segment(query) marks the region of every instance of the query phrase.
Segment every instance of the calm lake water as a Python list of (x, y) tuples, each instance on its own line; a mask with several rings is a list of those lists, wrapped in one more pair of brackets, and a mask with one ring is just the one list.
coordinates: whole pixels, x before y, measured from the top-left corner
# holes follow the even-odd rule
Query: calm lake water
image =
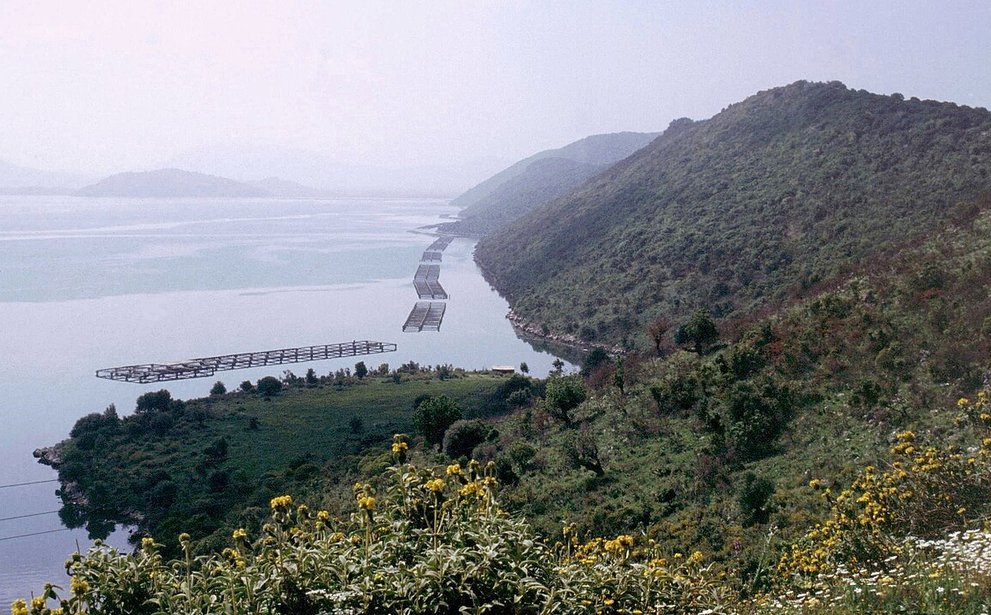
[[(34, 462), (32, 450), (64, 439), (78, 417), (114, 404), (122, 414), (132, 411), (137, 395), (164, 387), (182, 399), (205, 396), (217, 378), (233, 388), (242, 380), (280, 374), (285, 367), (302, 374), (309, 366), (322, 374), (355, 364), (355, 358), (216, 374), (216, 378), (144, 386), (95, 379), (95, 369), (135, 363), (172, 361), (201, 356), (366, 339), (398, 343), (398, 352), (374, 356), (372, 362), (446, 364), (478, 369), (526, 361), (534, 375), (546, 375), (554, 359), (518, 339), (505, 317), (509, 305), (487, 285), (471, 258), (473, 242), (458, 239), (444, 252), (440, 280), (450, 296), (441, 332), (401, 333), (402, 324), (416, 299), (411, 282), (422, 252), (434, 239), (415, 230), (457, 212), (446, 201), (415, 199), (267, 200), (138, 200), (0, 196), (0, 452), (0, 611), (5, 612), (12, 600), (40, 591), (46, 579), (67, 586), (63, 563), (72, 550), (90, 545), (84, 531), (65, 531), (54, 514), (9, 519), (57, 510), (56, 482), (8, 488), (9, 484), (53, 479), (55, 472)], [(118, 531), (110, 541), (126, 549), (126, 535)]]

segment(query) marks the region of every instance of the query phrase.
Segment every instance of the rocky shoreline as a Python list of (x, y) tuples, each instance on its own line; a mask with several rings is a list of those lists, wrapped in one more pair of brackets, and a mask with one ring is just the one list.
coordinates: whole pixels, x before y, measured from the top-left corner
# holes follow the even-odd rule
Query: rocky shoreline
[(528, 336), (569, 347), (582, 352), (588, 352), (596, 348), (600, 348), (614, 356), (622, 356), (627, 352), (619, 346), (606, 346), (588, 343), (571, 334), (565, 334), (545, 333), (542, 326), (529, 322), (510, 309), (506, 316), (516, 330)]

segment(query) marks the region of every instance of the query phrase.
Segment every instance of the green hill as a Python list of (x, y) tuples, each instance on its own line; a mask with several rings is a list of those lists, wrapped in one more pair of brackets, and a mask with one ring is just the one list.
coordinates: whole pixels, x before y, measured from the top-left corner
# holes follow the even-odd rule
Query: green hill
[(476, 186), (453, 200), (452, 204), (464, 208), (458, 222), (442, 225), (444, 230), (464, 235), (479, 236), (494, 232), (528, 212), (579, 186), (594, 175), (649, 143), (658, 133), (623, 132), (590, 136), (560, 148), (540, 152), (518, 162)]
[(459, 221), (440, 225), (443, 231), (465, 236), (480, 237), (498, 231), (533, 210), (573, 190), (592, 177), (608, 168), (607, 164), (589, 164), (563, 158), (540, 158), (529, 164), (525, 171), (505, 181), (492, 192), (461, 212)]
[(703, 306), (718, 316), (741, 316), (781, 301), (818, 282), (837, 276), (868, 256), (925, 233), (950, 215), (957, 202), (976, 199), (991, 188), (991, 112), (951, 104), (852, 91), (839, 83), (799, 83), (759, 93), (705, 121), (677, 120), (661, 137), (576, 190), (535, 211), (477, 244), (476, 257), (491, 283), (507, 297), (518, 316), (558, 334), (571, 334), (588, 341), (643, 345), (643, 324), (659, 317), (681, 318)]

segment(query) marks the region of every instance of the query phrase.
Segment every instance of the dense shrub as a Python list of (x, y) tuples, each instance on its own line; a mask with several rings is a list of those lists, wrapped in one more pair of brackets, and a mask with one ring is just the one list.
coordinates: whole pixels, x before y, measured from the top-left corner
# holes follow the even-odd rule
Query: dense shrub
[(456, 421), (462, 418), (463, 413), (459, 405), (453, 400), (444, 395), (425, 399), (417, 405), (413, 415), (413, 424), (417, 431), (422, 434), (429, 445), (438, 445), (442, 444), (446, 430)]
[(485, 441), (492, 429), (488, 424), (479, 420), (457, 420), (447, 428), (443, 438), (443, 452), (453, 459), (464, 457), (471, 457), (473, 449)]

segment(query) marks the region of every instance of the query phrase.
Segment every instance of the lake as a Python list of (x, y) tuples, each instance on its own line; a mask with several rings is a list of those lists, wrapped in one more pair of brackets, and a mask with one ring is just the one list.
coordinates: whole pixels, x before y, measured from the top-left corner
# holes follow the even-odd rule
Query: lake
[[(56, 473), (34, 461), (32, 450), (64, 439), (77, 418), (114, 404), (122, 415), (130, 412), (140, 394), (166, 387), (178, 398), (203, 397), (218, 378), (232, 388), (242, 381), (292, 370), (299, 375), (311, 366), (321, 375), (355, 364), (355, 358), (219, 373), (214, 378), (142, 386), (96, 379), (94, 370), (122, 365), (367, 339), (398, 343), (398, 352), (371, 356), (372, 362), (440, 364), (478, 369), (527, 362), (533, 375), (545, 376), (555, 358), (519, 340), (505, 317), (509, 306), (484, 280), (472, 259), (473, 241), (456, 239), (443, 254), (440, 281), (450, 296), (440, 332), (402, 333), (401, 328), (416, 299), (412, 279), (424, 250), (434, 239), (418, 229), (457, 213), (445, 200), (360, 198), (329, 200), (182, 199), (178, 200), (0, 196), (0, 477), (0, 609), (6, 609), (13, 599), (40, 592), (46, 580), (67, 586), (63, 563), (72, 550), (90, 545), (83, 531), (66, 531), (58, 522), (57, 482), (8, 487), (15, 483), (52, 480)], [(126, 534), (117, 531), (109, 541), (126, 549)]]

